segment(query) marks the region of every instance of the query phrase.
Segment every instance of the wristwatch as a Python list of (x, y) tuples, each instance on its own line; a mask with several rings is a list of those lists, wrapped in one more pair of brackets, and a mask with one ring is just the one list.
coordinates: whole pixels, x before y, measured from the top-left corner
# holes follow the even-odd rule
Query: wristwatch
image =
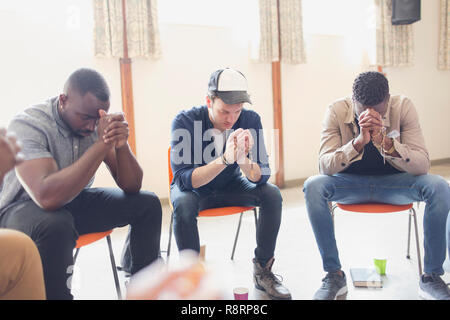
[(392, 147), (388, 150), (384, 151), (388, 154), (392, 154), (396, 149), (395, 148), (394, 142), (394, 139), (390, 138), (392, 142)]

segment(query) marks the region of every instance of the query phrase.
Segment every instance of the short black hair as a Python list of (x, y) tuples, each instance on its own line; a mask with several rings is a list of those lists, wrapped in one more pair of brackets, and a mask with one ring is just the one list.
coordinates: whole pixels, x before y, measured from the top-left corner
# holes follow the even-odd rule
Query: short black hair
[(207, 94), (209, 98), (213, 101), (218, 97), (217, 92), (213, 91), (208, 91), (208, 93)]
[(74, 89), (83, 96), (89, 92), (91, 93), (100, 100), (104, 102), (109, 100), (110, 96), (110, 91), (105, 79), (100, 73), (95, 70), (87, 68), (82, 68), (75, 71), (70, 75), (65, 84), (64, 89), (64, 93), (68, 94), (67, 93), (68, 88)]
[(373, 106), (378, 104), (384, 101), (389, 94), (389, 87), (387, 78), (381, 73), (373, 71), (365, 72), (358, 75), (353, 84), (353, 98), (360, 103), (365, 106)]

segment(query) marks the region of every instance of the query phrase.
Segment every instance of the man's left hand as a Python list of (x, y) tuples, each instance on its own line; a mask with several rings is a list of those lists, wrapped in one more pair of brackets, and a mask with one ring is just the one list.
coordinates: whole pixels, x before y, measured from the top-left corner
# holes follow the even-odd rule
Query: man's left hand
[(249, 130), (248, 129), (243, 131), (237, 136), (238, 156), (237, 154), (238, 163), (245, 163), (245, 159), (248, 155), (253, 146), (254, 142), (254, 140)]

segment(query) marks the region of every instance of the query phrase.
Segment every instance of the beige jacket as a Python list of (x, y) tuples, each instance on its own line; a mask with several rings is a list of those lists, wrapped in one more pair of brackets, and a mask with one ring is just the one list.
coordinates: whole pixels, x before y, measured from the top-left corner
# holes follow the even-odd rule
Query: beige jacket
[[(430, 167), (430, 162), (428, 152), (426, 148), (424, 138), (422, 134), (416, 109), (410, 99), (404, 96), (398, 95), (390, 97), (386, 114), (383, 118), (383, 124), (387, 130), (387, 134), (396, 129), (400, 134), (399, 138), (394, 139), (394, 146), (401, 158), (397, 158), (386, 156), (386, 159), (391, 165), (399, 170), (407, 172), (414, 175), (426, 174)], [(359, 154), (354, 148), (351, 141), (358, 136), (359, 132), (355, 122), (355, 114), (351, 97), (346, 97), (335, 102), (328, 107), (325, 117), (321, 137), (319, 156), (319, 167), (320, 173), (330, 175), (337, 173), (347, 168), (351, 163), (362, 159), (364, 150)]]

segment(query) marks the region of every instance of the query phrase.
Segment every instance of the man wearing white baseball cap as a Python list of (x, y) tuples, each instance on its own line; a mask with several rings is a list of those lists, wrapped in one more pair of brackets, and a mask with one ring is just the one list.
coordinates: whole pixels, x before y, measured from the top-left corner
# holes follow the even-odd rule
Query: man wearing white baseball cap
[(278, 187), (267, 182), (271, 173), (264, 141), (260, 117), (255, 111), (244, 109), (244, 103), (251, 103), (247, 90), (247, 80), (241, 72), (230, 68), (213, 71), (209, 81), (206, 105), (182, 111), (176, 116), (172, 123), (171, 152), (171, 165), (174, 176), (171, 186), (170, 197), (174, 209), (173, 218), (174, 233), (179, 250), (190, 249), (200, 252), (200, 245), (197, 221), (199, 211), (210, 208), (233, 206), (259, 206), (259, 218), (257, 224), (255, 258), (253, 259), (254, 269), (253, 275), (255, 287), (266, 292), (273, 299), (292, 299), (289, 291), (271, 271), (274, 260), (276, 241), (281, 221), (282, 198)]

